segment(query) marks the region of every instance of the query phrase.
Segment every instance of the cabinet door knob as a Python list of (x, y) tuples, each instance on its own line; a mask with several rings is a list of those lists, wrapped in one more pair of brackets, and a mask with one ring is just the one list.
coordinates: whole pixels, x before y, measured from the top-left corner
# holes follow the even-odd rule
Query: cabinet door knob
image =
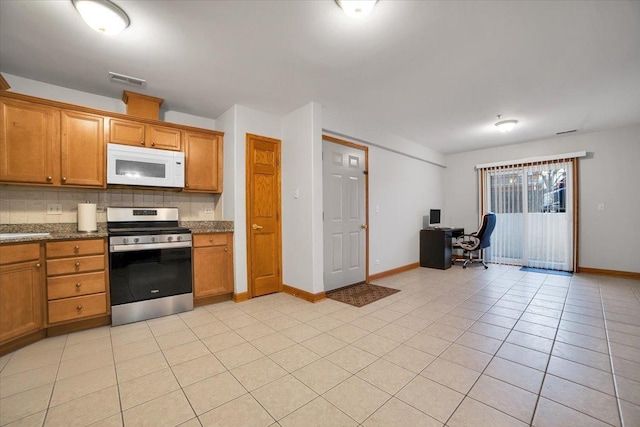
[(228, 252), (228, 248), (226, 246), (224, 249), (225, 252)]
[(52, 181), (52, 176), (47, 176), (46, 179), (49, 183), (50, 182)]
[(213, 242), (213, 238), (210, 238), (209, 241), (210, 242), (212, 243)]
[(77, 244), (75, 247), (74, 245), (74, 250), (76, 253), (79, 252), (79, 247)]
[(67, 180), (67, 178), (66, 177), (62, 177), (62, 182), (66, 182)]
[(153, 147), (156, 145), (155, 142), (152, 142), (151, 145)]
[(185, 188), (189, 188), (189, 184), (187, 183), (185, 183)]
[(76, 262), (75, 265), (76, 269), (79, 269), (80, 265), (80, 262)]
[(79, 311), (83, 308), (82, 305), (79, 305), (75, 308)]
[(38, 263), (34, 266), (37, 268), (41, 268), (41, 264), (39, 263)]
[(76, 283), (75, 286), (78, 290), (81, 286), (81, 283)]
[(145, 142), (144, 141), (140, 141), (140, 143), (143, 147), (145, 144)]

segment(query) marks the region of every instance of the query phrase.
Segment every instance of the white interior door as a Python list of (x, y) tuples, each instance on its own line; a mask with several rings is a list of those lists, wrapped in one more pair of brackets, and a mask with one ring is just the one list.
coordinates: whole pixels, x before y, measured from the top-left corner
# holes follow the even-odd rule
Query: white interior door
[(365, 281), (366, 277), (366, 266), (365, 155), (364, 151), (356, 148), (323, 140), (323, 187), (324, 231), (324, 286), (327, 291)]

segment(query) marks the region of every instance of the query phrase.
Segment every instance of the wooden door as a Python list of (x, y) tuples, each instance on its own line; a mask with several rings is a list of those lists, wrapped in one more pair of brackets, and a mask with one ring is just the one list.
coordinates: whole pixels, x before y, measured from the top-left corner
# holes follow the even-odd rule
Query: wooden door
[(178, 129), (152, 125), (148, 125), (146, 131), (146, 146), (151, 148), (180, 151), (181, 147), (181, 131)]
[(327, 291), (365, 281), (367, 277), (367, 245), (366, 172), (366, 151), (353, 144), (338, 143), (330, 141), (325, 138), (323, 142), (323, 201), (324, 223), (323, 229), (324, 263), (324, 286)]
[(247, 234), (247, 252), (249, 293), (253, 297), (281, 291), (282, 285), (282, 260), (281, 227), (280, 150), (281, 141), (255, 135), (247, 134), (246, 144), (247, 148), (246, 160)]
[(109, 142), (119, 144), (143, 147), (145, 146), (145, 124), (137, 122), (119, 119), (109, 119)]
[(42, 184), (58, 184), (59, 180), (59, 125), (59, 110), (51, 107), (10, 99), (1, 99), (0, 104), (1, 113), (0, 132), (0, 181), (8, 182)]
[(186, 169), (185, 174), (185, 190), (193, 192), (203, 192), (218, 193), (222, 192), (222, 165), (223, 157), (222, 136), (216, 135), (192, 132), (185, 132), (184, 136)]
[(105, 187), (105, 140), (104, 117), (96, 115), (68, 110), (62, 110), (61, 115), (61, 185), (67, 185), (97, 187)]

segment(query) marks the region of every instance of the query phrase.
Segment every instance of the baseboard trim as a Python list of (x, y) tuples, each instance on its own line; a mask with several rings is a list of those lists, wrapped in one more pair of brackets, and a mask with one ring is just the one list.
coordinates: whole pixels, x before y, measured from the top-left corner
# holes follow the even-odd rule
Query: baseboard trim
[(420, 267), (419, 262), (414, 263), (403, 266), (389, 270), (374, 274), (369, 276), (368, 281), (372, 281), (397, 274), (403, 272), (418, 268)]
[(601, 275), (617, 277), (621, 277), (635, 279), (640, 279), (640, 273), (636, 272), (632, 272), (613, 270), (603, 269), (584, 267), (578, 267), (577, 272), (587, 274)]
[(37, 331), (13, 340), (6, 343), (0, 346), (0, 356), (3, 356), (14, 351), (45, 338), (46, 338), (46, 329), (41, 330)]
[(250, 298), (250, 296), (248, 292), (243, 292), (241, 293), (234, 293), (232, 299), (233, 301), (237, 303), (249, 300)]
[(282, 291), (293, 296), (297, 297), (312, 303), (315, 303), (322, 300), (326, 298), (326, 295), (324, 291), (319, 293), (315, 294), (284, 284), (282, 286)]
[(225, 294), (210, 296), (206, 297), (194, 298), (194, 307), (202, 306), (221, 302), (228, 301), (232, 300), (233, 296), (233, 293), (225, 293)]
[(47, 337), (51, 337), (93, 328), (104, 326), (111, 325), (111, 315), (107, 314), (108, 315), (101, 315), (97, 317), (65, 324), (50, 326), (47, 329)]

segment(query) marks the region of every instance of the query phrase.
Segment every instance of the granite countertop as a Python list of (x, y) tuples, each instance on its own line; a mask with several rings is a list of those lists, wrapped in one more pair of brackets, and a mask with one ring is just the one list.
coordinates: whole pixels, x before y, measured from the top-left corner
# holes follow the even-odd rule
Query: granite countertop
[(47, 235), (40, 235), (13, 237), (0, 239), (0, 244), (16, 243), (21, 242), (36, 242), (49, 240), (72, 239), (79, 239), (102, 238), (107, 237), (106, 223), (98, 224), (98, 230), (95, 232), (78, 232), (76, 223), (63, 223), (61, 224), (12, 224), (0, 225), (0, 234), (11, 233), (50, 233)]
[(180, 224), (181, 226), (189, 228), (193, 234), (215, 233), (230, 232), (234, 231), (234, 221), (182, 221)]
[[(4, 244), (28, 242), (36, 242), (52, 240), (87, 239), (108, 237), (106, 223), (97, 223), (97, 232), (78, 232), (76, 223), (64, 223), (60, 224), (4, 224), (0, 225), (0, 234), (13, 233), (50, 233), (46, 235), (23, 236), (0, 239), (0, 244)], [(194, 234), (226, 232), (233, 232), (234, 226), (234, 221), (183, 221), (180, 225), (191, 229)]]

